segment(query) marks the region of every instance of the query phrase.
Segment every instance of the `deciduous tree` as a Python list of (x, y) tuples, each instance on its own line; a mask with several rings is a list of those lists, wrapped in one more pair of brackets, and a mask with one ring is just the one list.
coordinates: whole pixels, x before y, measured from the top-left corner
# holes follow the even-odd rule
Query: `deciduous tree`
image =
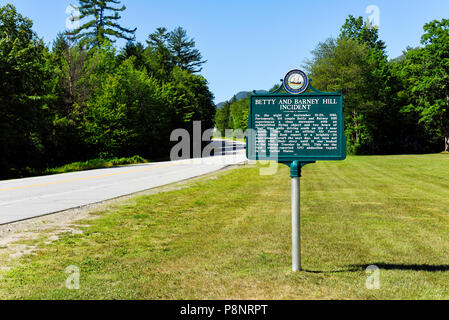
[(20, 174), (20, 170), (27, 166), (32, 167), (41, 165), (42, 157), (45, 151), (45, 147), (42, 143), (42, 133), (46, 126), (47, 102), (48, 98), (46, 85), (49, 75), (46, 60), (47, 51), (42, 41), (38, 39), (32, 29), (33, 22), (19, 14), (14, 6), (7, 5), (0, 8), (0, 150), (0, 176), (9, 176), (13, 174)]
[(407, 92), (412, 98), (412, 103), (404, 108), (404, 112), (413, 112), (419, 114), (419, 120), (433, 136), (444, 141), (444, 150), (449, 152), (449, 19), (443, 19), (439, 21), (435, 20), (425, 25), (424, 30), (425, 32), (421, 40), (423, 48), (412, 49), (408, 51), (403, 62), (402, 74), (407, 88)]

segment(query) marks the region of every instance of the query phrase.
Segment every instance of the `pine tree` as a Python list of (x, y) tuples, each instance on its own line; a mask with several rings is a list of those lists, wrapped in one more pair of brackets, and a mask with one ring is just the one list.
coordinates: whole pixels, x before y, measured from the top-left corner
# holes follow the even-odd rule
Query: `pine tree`
[(168, 45), (171, 52), (173, 56), (174, 64), (178, 66), (182, 69), (192, 73), (196, 73), (201, 72), (202, 68), (200, 67), (207, 61), (202, 61), (202, 56), (198, 49), (195, 49), (195, 41), (192, 39), (188, 39), (186, 31), (182, 27), (178, 27), (171, 32), (168, 39)]
[(137, 29), (128, 29), (119, 25), (117, 21), (121, 19), (119, 12), (126, 10), (126, 6), (118, 7), (113, 6), (120, 4), (120, 0), (79, 0), (80, 20), (91, 17), (92, 19), (68, 34), (74, 40), (82, 40), (87, 42), (88, 46), (92, 47), (95, 46), (99, 48), (106, 41), (115, 42), (115, 38), (124, 39), (130, 41), (136, 40), (134, 35)]
[(167, 43), (170, 35), (165, 27), (160, 27), (153, 33), (149, 35), (149, 39), (147, 41), (148, 48), (151, 53), (150, 65), (150, 71), (155, 74), (160, 79), (166, 79), (172, 70), (174, 65), (173, 62), (173, 58), (172, 54), (169, 49)]
[(145, 65), (145, 48), (142, 43), (138, 42), (137, 43), (133, 41), (128, 41), (124, 48), (123, 47), (118, 56), (119, 63), (120, 62), (121, 63), (129, 58), (134, 58), (133, 64), (137, 69), (141, 69), (146, 66)]

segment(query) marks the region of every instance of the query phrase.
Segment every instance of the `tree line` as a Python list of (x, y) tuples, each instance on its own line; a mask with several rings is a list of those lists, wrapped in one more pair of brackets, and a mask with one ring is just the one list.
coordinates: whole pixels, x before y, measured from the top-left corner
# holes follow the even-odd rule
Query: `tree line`
[(230, 101), (226, 101), (221, 109), (217, 110), (215, 118), (215, 124), (216, 128), (224, 138), (226, 135), (226, 130), (230, 130), (235, 131), (240, 130), (244, 132), (248, 129), (248, 121), (250, 105), (250, 97), (238, 100), (235, 95)]
[[(330, 38), (318, 44), (304, 67), (312, 80), (312, 85), (320, 90), (334, 92), (340, 89), (344, 96), (345, 131), (348, 143), (348, 152), (352, 154), (377, 154), (426, 153), (444, 150), (449, 152), (449, 19), (431, 21), (425, 25), (420, 47), (406, 49), (401, 56), (394, 59), (388, 59), (385, 44), (379, 37), (379, 30), (361, 17), (356, 18), (350, 15), (342, 26), (339, 38)], [(217, 128), (224, 133), (224, 128), (229, 128), (246, 130), (249, 107), (249, 99), (233, 100), (227, 102), (222, 109), (218, 110), (215, 119)]]
[[(46, 46), (33, 30), (33, 22), (19, 13), (13, 5), (4, 5), (0, 10), (0, 178), (20, 177), (47, 168), (72, 162), (100, 158), (125, 157), (139, 155), (148, 159), (166, 158), (171, 150), (170, 135), (175, 128), (191, 129), (192, 121), (202, 121), (204, 128), (214, 127), (215, 106), (206, 79), (199, 74), (204, 61), (194, 42), (180, 26), (169, 32), (166, 28), (159, 28), (149, 35), (145, 44), (135, 42), (135, 29), (123, 28), (119, 23), (120, 13), (126, 9), (118, 0), (80, 0), (79, 10), (83, 24), (73, 31), (60, 33), (51, 46)], [(118, 39), (125, 39), (129, 41), (123, 49), (117, 49), (113, 43)]]

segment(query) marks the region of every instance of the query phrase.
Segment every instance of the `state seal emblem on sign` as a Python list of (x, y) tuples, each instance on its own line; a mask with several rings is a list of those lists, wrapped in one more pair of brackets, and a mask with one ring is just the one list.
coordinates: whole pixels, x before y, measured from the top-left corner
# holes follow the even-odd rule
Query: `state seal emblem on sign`
[(284, 87), (287, 92), (293, 94), (300, 94), (304, 92), (308, 89), (309, 84), (309, 80), (307, 76), (303, 71), (296, 69), (289, 72), (284, 79)]

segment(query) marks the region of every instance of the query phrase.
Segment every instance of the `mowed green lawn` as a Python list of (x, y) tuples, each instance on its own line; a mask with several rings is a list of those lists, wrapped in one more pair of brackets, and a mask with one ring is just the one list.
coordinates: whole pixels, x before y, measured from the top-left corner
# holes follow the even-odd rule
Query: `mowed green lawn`
[[(23, 257), (12, 270), (0, 272), (0, 298), (99, 299), (432, 299), (449, 299), (449, 155), (349, 157), (345, 162), (321, 162), (304, 168), (302, 183), (302, 251), (304, 272), (291, 273), (291, 257), (290, 182), (288, 168), (280, 165), (277, 175), (261, 176), (257, 167), (248, 166), (219, 174), (217, 178), (193, 182), (189, 188), (150, 196), (144, 196), (113, 206), (84, 228), (82, 235), (67, 235), (52, 244), (42, 244), (38, 255)], [(65, 289), (66, 268), (71, 265), (80, 267), (80, 290)], [(380, 290), (368, 290), (365, 285), (368, 275), (365, 270), (368, 265), (377, 265), (380, 269)]]

